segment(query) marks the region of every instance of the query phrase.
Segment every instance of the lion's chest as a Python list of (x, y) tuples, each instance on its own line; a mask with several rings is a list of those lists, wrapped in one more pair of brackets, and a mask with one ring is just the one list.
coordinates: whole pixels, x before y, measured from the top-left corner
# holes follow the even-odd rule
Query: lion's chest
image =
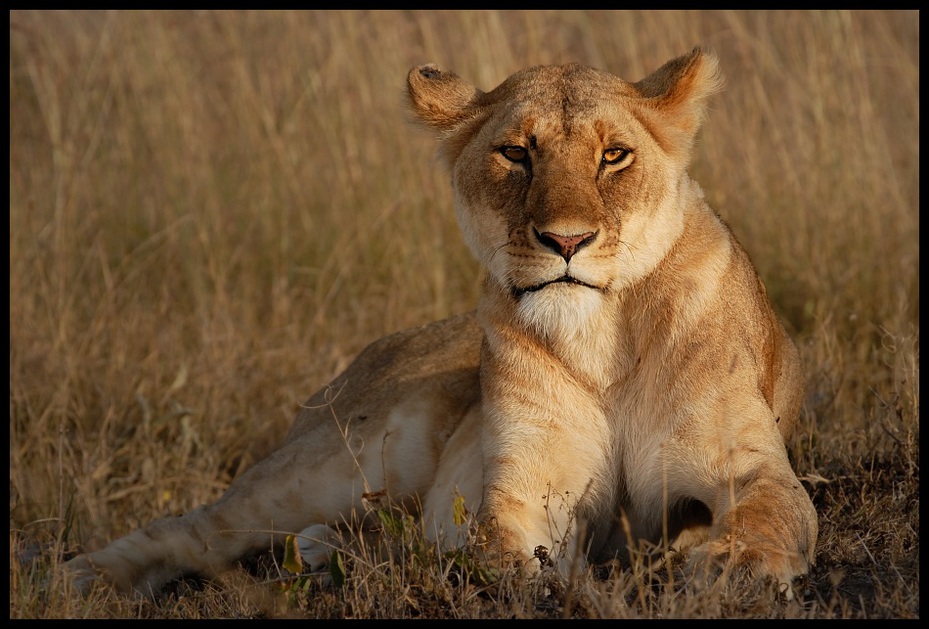
[(613, 502), (609, 507), (614, 514), (619, 509), (638, 522), (633, 522), (634, 528), (650, 528), (656, 521), (651, 514), (659, 514), (666, 503), (675, 498), (668, 494), (666, 449), (674, 436), (679, 401), (674, 399), (672, 382), (662, 377), (660, 371), (642, 368), (640, 363), (637, 369), (633, 369), (605, 390), (602, 399), (603, 414), (610, 431), (611, 442), (610, 475), (614, 487)]

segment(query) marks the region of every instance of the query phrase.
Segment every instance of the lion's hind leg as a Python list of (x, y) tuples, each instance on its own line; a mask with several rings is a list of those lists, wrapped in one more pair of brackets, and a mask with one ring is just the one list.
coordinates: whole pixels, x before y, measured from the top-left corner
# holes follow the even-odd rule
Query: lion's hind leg
[(212, 576), (229, 568), (235, 559), (245, 556), (244, 550), (255, 545), (255, 534), (246, 535), (246, 540), (232, 533), (218, 531), (209, 506), (200, 508), (184, 516), (163, 518), (112, 542), (101, 550), (77, 556), (65, 564), (64, 568), (72, 583), (79, 592), (86, 593), (101, 576), (123, 592), (152, 596), (169, 582), (188, 575)]
[[(331, 458), (327, 466), (309, 466), (301, 463), (307, 457), (305, 443), (294, 441), (286, 444), (272, 456), (258, 463), (235, 481), (217, 502), (197, 508), (182, 516), (162, 518), (115, 541), (100, 550), (76, 557), (64, 566), (73, 584), (81, 591), (87, 591), (99, 576), (124, 592), (134, 592), (148, 596), (156, 593), (170, 581), (189, 576), (210, 578), (235, 567), (238, 562), (282, 544), (287, 535), (305, 528), (308, 522), (332, 521), (353, 508), (352, 494), (336, 484), (328, 487), (323, 481), (322, 468), (334, 475), (343, 474), (350, 478), (352, 463), (347, 456)], [(307, 491), (308, 487), (328, 490)]]

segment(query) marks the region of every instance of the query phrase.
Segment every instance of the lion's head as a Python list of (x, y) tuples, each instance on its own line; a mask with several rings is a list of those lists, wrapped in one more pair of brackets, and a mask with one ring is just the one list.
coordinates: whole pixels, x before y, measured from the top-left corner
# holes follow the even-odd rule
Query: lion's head
[(696, 48), (634, 84), (608, 73), (579, 65), (535, 66), (516, 73), (490, 92), (482, 92), (452, 73), (430, 65), (415, 67), (408, 76), (410, 101), (419, 119), (442, 132), (442, 153), (452, 172), (457, 216), (468, 245), (489, 272), (490, 281), (512, 297), (525, 324), (541, 329), (578, 324), (601, 304), (604, 295), (618, 291), (645, 276), (666, 253), (683, 228), (683, 216), (678, 196), (683, 185), (696, 186), (685, 175), (693, 141), (703, 116), (705, 98), (719, 88), (717, 60)]

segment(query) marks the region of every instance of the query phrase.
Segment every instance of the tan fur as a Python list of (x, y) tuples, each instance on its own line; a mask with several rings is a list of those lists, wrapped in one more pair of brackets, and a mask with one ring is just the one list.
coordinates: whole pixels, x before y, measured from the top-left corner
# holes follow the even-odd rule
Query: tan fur
[(310, 564), (324, 564), (335, 526), (363, 511), (362, 494), (383, 491), (421, 513), (437, 539), (452, 532), (452, 500), (460, 492), (477, 512), (490, 561), (513, 561), (532, 570), (537, 550), (566, 564), (579, 553), (594, 561), (628, 557), (629, 548), (697, 540), (693, 565), (725, 560), (786, 583), (809, 569), (817, 536), (816, 511), (789, 465), (784, 443), (796, 425), (803, 385), (798, 353), (775, 315), (746, 253), (710, 207), (686, 171), (707, 98), (720, 87), (715, 57), (696, 49), (635, 84), (580, 65), (530, 67), (486, 93), (433, 65), (414, 68), (408, 76), (410, 103), (419, 120), (441, 133), (441, 150), (450, 170), (459, 222), (467, 243), (488, 271), (478, 312), (391, 336), (372, 345), (333, 383), (308, 401), (281, 449), (237, 480), (221, 500), (179, 518), (162, 520), (68, 564), (83, 587), (101, 573), (125, 590), (155, 591), (167, 580), (188, 573), (212, 574), (282, 538), (266, 531), (305, 531), (300, 550)]

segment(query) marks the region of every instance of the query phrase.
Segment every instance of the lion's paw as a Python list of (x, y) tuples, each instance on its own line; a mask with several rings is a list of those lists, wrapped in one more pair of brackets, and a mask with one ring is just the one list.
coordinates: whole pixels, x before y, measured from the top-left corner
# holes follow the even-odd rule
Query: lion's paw
[(333, 551), (341, 547), (342, 539), (338, 531), (327, 525), (321, 524), (315, 524), (304, 529), (296, 536), (298, 550), (307, 571), (312, 572), (320, 571), (327, 568)]
[(794, 578), (805, 573), (808, 568), (805, 558), (799, 552), (792, 552), (768, 542), (750, 543), (742, 539), (733, 539), (726, 535), (726, 538), (711, 540), (691, 550), (687, 568), (690, 574), (704, 582), (712, 582), (723, 576), (731, 581), (758, 581), (766, 579), (776, 580), (778, 591), (789, 600), (793, 598), (793, 582)]

